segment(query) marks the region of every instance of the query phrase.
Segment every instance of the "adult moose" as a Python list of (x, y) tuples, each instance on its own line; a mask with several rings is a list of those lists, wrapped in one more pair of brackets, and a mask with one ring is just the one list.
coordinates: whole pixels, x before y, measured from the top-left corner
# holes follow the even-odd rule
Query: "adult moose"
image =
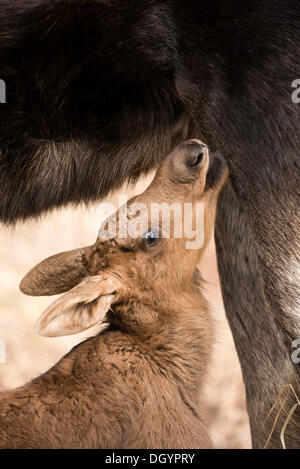
[[(6, 82), (6, 104), (0, 104), (0, 216), (3, 223), (13, 223), (67, 203), (97, 199), (129, 178), (133, 178), (155, 166), (170, 149), (183, 139), (202, 136), (212, 148), (219, 149), (228, 161), (230, 180), (220, 197), (216, 234), (219, 266), (225, 305), (240, 359), (247, 390), (247, 401), (254, 447), (263, 447), (271, 428), (271, 420), (263, 428), (263, 422), (282, 385), (290, 382), (298, 393), (300, 369), (291, 362), (292, 340), (300, 337), (299, 304), (299, 153), (300, 149), (299, 106), (291, 102), (292, 82), (299, 76), (300, 48), (300, 4), (292, 0), (245, 0), (240, 2), (208, 0), (29, 0), (23, 3), (16, 0), (0, 0), (0, 78)], [(285, 432), (286, 447), (300, 447), (300, 415), (295, 413)], [(268, 447), (280, 447), (279, 434), (287, 415), (282, 413)], [(293, 402), (285, 404), (288, 411)]]

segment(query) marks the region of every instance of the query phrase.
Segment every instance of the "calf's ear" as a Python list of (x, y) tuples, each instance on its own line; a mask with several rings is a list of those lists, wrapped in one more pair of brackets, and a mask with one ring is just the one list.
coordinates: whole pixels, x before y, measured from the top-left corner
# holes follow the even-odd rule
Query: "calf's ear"
[(102, 322), (111, 305), (117, 301), (120, 291), (120, 282), (108, 273), (102, 273), (96, 276), (85, 278), (81, 283), (65, 294), (49, 306), (39, 319), (35, 329), (38, 334), (49, 337), (54, 337), (74, 334), (79, 333)]
[(91, 248), (88, 247), (61, 253), (50, 257), (44, 260), (28, 272), (21, 282), (20, 285), (20, 290), (27, 295), (36, 296), (46, 296), (64, 293), (80, 283), (83, 278), (88, 275), (86, 268), (86, 258)]

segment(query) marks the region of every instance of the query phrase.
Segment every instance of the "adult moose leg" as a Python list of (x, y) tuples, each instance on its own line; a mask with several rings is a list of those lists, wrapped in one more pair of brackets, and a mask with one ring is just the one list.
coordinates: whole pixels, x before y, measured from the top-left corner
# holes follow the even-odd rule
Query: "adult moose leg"
[[(299, 397), (299, 366), (292, 362), (292, 342), (300, 337), (300, 283), (299, 268), (300, 264), (299, 175), (297, 150), (292, 145), (294, 140), (300, 144), (298, 132), (288, 134), (284, 128), (279, 126), (280, 120), (287, 126), (297, 122), (298, 110), (286, 96), (276, 108), (272, 108), (273, 118), (269, 117), (263, 126), (263, 119), (255, 118), (255, 109), (249, 100), (248, 112), (252, 117), (248, 123), (253, 133), (249, 135), (240, 129), (239, 144), (229, 141), (229, 135), (235, 136), (235, 129), (229, 112), (224, 113), (224, 119), (231, 128), (226, 139), (220, 126), (217, 132), (220, 147), (227, 156), (231, 177), (220, 198), (216, 235), (220, 273), (226, 312), (231, 326), (241, 363), (247, 391), (247, 400), (254, 447), (263, 447), (271, 431), (275, 416), (271, 416), (263, 428), (263, 423), (283, 385), (292, 384)], [(300, 446), (299, 408), (286, 429), (286, 445), (293, 448)], [(269, 447), (281, 447), (279, 435), (292, 404), (296, 403), (295, 396), (290, 395), (291, 399), (282, 411)], [(240, 98), (233, 103), (234, 112), (238, 116), (241, 109)], [(246, 89), (243, 94), (247, 100)], [(265, 130), (260, 132), (260, 125)]]
[[(293, 385), (296, 392), (300, 395), (299, 379), (291, 361), (291, 344), (286, 343), (284, 334), (280, 325), (280, 317), (276, 314), (278, 307), (272, 305), (267, 297), (266, 289), (268, 280), (264, 281), (265, 274), (259, 261), (255, 242), (248, 219), (247, 213), (240, 205), (230, 183), (221, 192), (219, 201), (216, 228), (216, 239), (219, 269), (225, 307), (241, 364), (244, 380), (246, 385), (247, 405), (252, 433), (253, 447), (262, 448), (266, 443), (271, 432), (276, 412), (265, 422), (267, 416), (278, 395), (281, 386), (289, 383)], [(288, 448), (300, 447), (300, 441), (299, 410), (288, 426), (285, 433), (285, 441)], [(280, 444), (280, 431), (287, 417), (286, 413), (282, 411), (270, 441), (267, 448), (277, 448)], [(285, 409), (290, 410), (295, 401), (294, 396), (290, 393), (290, 399), (286, 402)]]
[[(272, 117), (254, 117), (257, 111), (247, 96), (246, 86), (243, 94), (249, 104), (248, 112), (252, 117), (248, 124), (253, 131), (249, 136), (245, 130), (240, 136), (238, 145), (223, 142), (231, 174), (231, 184), (226, 187), (221, 197), (217, 222), (217, 244), (220, 270), (225, 306), (240, 358), (247, 390), (247, 399), (254, 446), (263, 447), (271, 430), (275, 416), (274, 412), (263, 429), (263, 422), (276, 399), (282, 386), (291, 384), (300, 397), (299, 379), (300, 367), (292, 362), (292, 342), (300, 337), (300, 281), (299, 268), (300, 264), (299, 173), (299, 132), (297, 127), (292, 131), (298, 120), (299, 111), (288, 95), (282, 95), (275, 106), (269, 105)], [(286, 445), (291, 448), (300, 447), (299, 408), (286, 429)], [(269, 447), (281, 447), (279, 435), (288, 414), (282, 411)], [(241, 108), (241, 96), (233, 106), (237, 116)], [(287, 412), (296, 401), (290, 393), (291, 400), (284, 405)], [(232, 136), (235, 131), (232, 125)], [(229, 121), (230, 113), (226, 113)]]

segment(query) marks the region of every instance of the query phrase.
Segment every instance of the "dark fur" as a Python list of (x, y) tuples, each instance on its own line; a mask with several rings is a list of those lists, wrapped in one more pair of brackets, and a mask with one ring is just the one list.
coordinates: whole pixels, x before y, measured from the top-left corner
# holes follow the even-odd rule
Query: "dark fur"
[[(103, 196), (126, 179), (135, 177), (154, 166), (168, 150), (183, 138), (204, 136), (211, 147), (219, 148), (227, 159), (231, 174), (231, 181), (221, 198), (217, 231), (218, 252), (225, 303), (241, 361), (247, 388), (248, 405), (255, 446), (262, 446), (266, 440), (261, 425), (283, 382), (298, 383), (299, 367), (293, 367), (290, 359), (292, 339), (299, 337), (299, 279), (296, 268), (299, 257), (299, 106), (291, 102), (292, 80), (299, 78), (300, 48), (300, 4), (294, 0), (209, 1), (201, 0), (134, 0), (110, 1), (74, 0), (17, 2), (0, 0), (0, 74), (7, 84), (7, 104), (0, 104), (0, 219), (11, 224), (18, 219), (38, 215), (45, 210), (71, 202), (88, 201)], [(300, 435), (291, 422), (287, 430), (290, 446), (299, 445)], [(271, 367), (267, 356), (272, 356), (277, 349), (276, 366)], [(275, 447), (280, 445), (278, 435), (270, 442)], [(267, 330), (258, 327), (261, 320)]]

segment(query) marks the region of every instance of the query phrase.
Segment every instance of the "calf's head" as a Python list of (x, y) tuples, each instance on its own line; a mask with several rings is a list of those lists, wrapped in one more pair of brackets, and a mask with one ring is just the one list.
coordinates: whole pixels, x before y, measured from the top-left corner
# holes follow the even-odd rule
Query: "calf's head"
[(78, 333), (103, 321), (108, 313), (111, 321), (134, 328), (153, 323), (171, 309), (175, 299), (195, 288), (195, 272), (202, 253), (208, 243), (213, 231), (217, 198), (218, 194), (227, 174), (224, 162), (218, 155), (209, 155), (207, 147), (198, 140), (190, 140), (181, 144), (163, 161), (153, 181), (144, 193), (133, 198), (104, 222), (100, 229), (96, 243), (92, 246), (59, 254), (43, 261), (29, 272), (19, 286), (23, 292), (30, 295), (49, 295), (65, 293), (47, 309), (38, 321), (37, 330), (41, 335), (56, 336)]

